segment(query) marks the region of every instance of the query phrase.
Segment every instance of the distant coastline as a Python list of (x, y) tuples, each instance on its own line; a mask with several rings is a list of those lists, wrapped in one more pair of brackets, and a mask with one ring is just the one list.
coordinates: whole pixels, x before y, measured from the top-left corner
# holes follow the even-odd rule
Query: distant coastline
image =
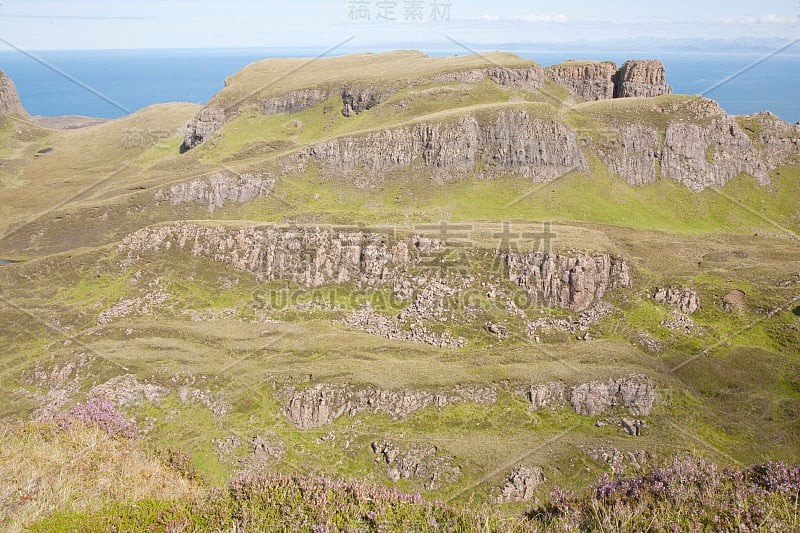
[[(15, 52), (0, 52), (0, 67), (15, 81), (23, 103), (32, 114), (47, 117), (75, 115), (113, 119), (156, 103), (187, 102), (203, 104), (223, 87), (225, 78), (252, 62), (269, 57), (314, 57), (318, 51), (311, 48), (261, 49), (131, 50), (37, 52), (37, 56), (109, 98), (103, 99), (25, 56)], [(659, 58), (665, 63), (669, 80), (676, 93), (703, 94), (718, 101), (730, 114), (748, 114), (768, 110), (790, 123), (800, 122), (800, 101), (796, 100), (795, 88), (800, 85), (800, 55), (789, 53), (775, 56), (720, 85), (724, 81), (764, 57), (763, 52), (737, 50), (725, 52), (719, 49), (706, 54), (687, 45), (679, 51), (648, 52), (625, 50), (623, 44), (606, 43), (609, 49), (582, 50), (578, 45), (560, 46), (509, 45), (503, 49), (540, 63), (545, 66), (569, 59), (590, 59), (622, 61), (631, 58)], [(424, 51), (433, 56), (465, 54), (465, 50), (435, 49)]]

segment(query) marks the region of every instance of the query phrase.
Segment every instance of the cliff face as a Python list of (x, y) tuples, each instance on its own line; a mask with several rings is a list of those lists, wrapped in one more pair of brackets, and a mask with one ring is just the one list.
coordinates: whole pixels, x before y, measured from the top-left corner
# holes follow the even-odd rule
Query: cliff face
[(549, 67), (545, 71), (548, 77), (557, 83), (564, 86), (584, 100), (593, 101), (610, 99), (614, 98), (615, 87), (614, 78), (618, 70), (616, 63), (610, 62), (599, 62), (587, 63), (569, 62)]
[(515, 87), (527, 90), (535, 90), (541, 88), (544, 82), (544, 71), (539, 64), (524, 68), (498, 68), (476, 69), (444, 73), (433, 77), (432, 80), (437, 83), (476, 83), (488, 78), (503, 87)]
[(623, 260), (606, 254), (594, 256), (567, 257), (538, 252), (526, 254), (511, 253), (506, 255), (506, 262), (510, 278), (513, 282), (526, 289), (534, 301), (553, 307), (561, 307), (576, 311), (583, 311), (601, 299), (607, 290), (618, 287), (631, 288), (631, 281), (629, 267)]
[(13, 82), (4, 72), (0, 71), (0, 116), (14, 116), (28, 120), (33, 120), (22, 104), (15, 85)]
[(487, 172), (514, 172), (537, 181), (548, 181), (573, 170), (586, 169), (587, 165), (573, 132), (560, 123), (530, 116), (525, 110), (506, 110), (496, 114), (493, 121), (482, 124), (474, 116), (466, 116), (452, 122), (418, 124), (413, 126), (377, 132), (357, 137), (346, 137), (315, 145), (288, 164), (302, 169), (308, 159), (315, 161), (325, 173), (347, 173), (353, 171), (364, 171), (373, 176), (389, 170), (411, 165), (451, 171), (471, 171), (480, 163), (487, 163)]
[(615, 87), (614, 98), (638, 97), (656, 97), (672, 93), (672, 88), (666, 84), (665, 68), (661, 60), (632, 60), (625, 63), (615, 77)]

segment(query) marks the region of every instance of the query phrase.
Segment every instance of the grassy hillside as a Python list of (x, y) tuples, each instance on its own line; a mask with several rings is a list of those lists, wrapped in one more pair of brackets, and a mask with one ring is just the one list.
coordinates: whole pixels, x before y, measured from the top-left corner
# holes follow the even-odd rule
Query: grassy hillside
[[(781, 490), (765, 483), (762, 470), (714, 471), (714, 467), (798, 460), (800, 451), (800, 288), (800, 165), (790, 156), (780, 161), (764, 186), (747, 173), (699, 193), (664, 177), (647, 186), (631, 186), (604, 166), (598, 146), (618, 148), (620, 124), (646, 124), (662, 134), (672, 120), (706, 127), (717, 113), (708, 101), (684, 95), (584, 103), (550, 81), (534, 92), (490, 81), (436, 83), (434, 75), (471, 69), (531, 66), (512, 54), (431, 59), (415, 51), (324, 59), (262, 61), (234, 75), (208, 105), (239, 109), (203, 144), (181, 155), (185, 126), (202, 108), (188, 103), (155, 106), (118, 120), (78, 130), (55, 131), (2, 118), (0, 127), (0, 258), (21, 261), (0, 265), (0, 420), (0, 464), (12, 505), (0, 509), (2, 527), (45, 531), (237, 528), (291, 518), (306, 531), (321, 517), (367, 530), (426, 524), (429, 530), (542, 530), (579, 524), (584, 530), (634, 530), (669, 522), (707, 530), (736, 529), (756, 516), (763, 527), (797, 527), (795, 470), (778, 466)], [(329, 141), (350, 148), (374, 132), (443, 127), (471, 117), (484, 126), (513, 109), (573, 130), (586, 165), (544, 184), (514, 173), (488, 172), (486, 159), (457, 172), (419, 162), (375, 171), (322, 169), (309, 154)], [(584, 313), (531, 301), (526, 282), (513, 280), (504, 254), (534, 250), (575, 258), (584, 254), (609, 254), (630, 267), (631, 287), (612, 287)], [(650, 376), (655, 384), (652, 413), (636, 417), (618, 405), (597, 416), (580, 416), (570, 401), (535, 411), (526, 395), (533, 384), (593, 385), (634, 374)], [(301, 430), (289, 417), (291, 391), (305, 391), (327, 386), (366, 395), (433, 394), (437, 401), (402, 416), (352, 409), (313, 429)], [(414, 260), (368, 284), (359, 279), (305, 283), (292, 267), (322, 273), (338, 258), (354, 252), (358, 266), (370, 264), (370, 250), (346, 245), (367, 232), (382, 244), (404, 242)], [(59, 423), (96, 398), (111, 404), (122, 421), (135, 420), (137, 439), (110, 437), (91, 424), (63, 429)], [(340, 91), (306, 111), (262, 116), (257, 101), (300, 89), (335, 87)], [(392, 87), (392, 95), (357, 116), (343, 116), (342, 86)], [(495, 503), (510, 477), (520, 466), (541, 468), (543, 479), (524, 502)], [(701, 303), (690, 315), (652, 297), (657, 287), (692, 290)], [(285, 247), (309, 245), (296, 265), (271, 259), (291, 256), (295, 250), (255, 240), (277, 229), (306, 235)], [(190, 232), (159, 248), (157, 232), (190, 227), (227, 235), (207, 250), (202, 237)], [(667, 470), (691, 483), (689, 493), (668, 496), (648, 483)], [(359, 312), (398, 328), (400, 339), (357, 325)], [(494, 391), (492, 401), (449, 401), (450, 396), (469, 389)], [(154, 228), (140, 250), (120, 243), (141, 228)], [(436, 339), (459, 339), (459, 344), (412, 342), (415, 327)], [(329, 251), (312, 237), (327, 232), (346, 236)], [(385, 440), (397, 449), (402, 466), (376, 451)], [(271, 278), (255, 267), (270, 264), (286, 270)], [(622, 429), (623, 418), (643, 429), (637, 437)], [(748, 519), (731, 501), (759, 508)], [(333, 510), (324, 502), (338, 497), (349, 504)], [(577, 269), (560, 281), (576, 289)], [(505, 152), (552, 148), (504, 146)], [(689, 455), (710, 461), (671, 462)]]

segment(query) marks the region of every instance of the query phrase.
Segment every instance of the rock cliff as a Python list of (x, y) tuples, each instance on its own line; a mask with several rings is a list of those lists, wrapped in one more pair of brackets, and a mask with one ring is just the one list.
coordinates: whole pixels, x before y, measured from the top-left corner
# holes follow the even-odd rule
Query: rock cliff
[(643, 97), (654, 97), (671, 94), (673, 89), (666, 83), (665, 67), (660, 60), (632, 60), (626, 62), (615, 76), (614, 81), (615, 87), (614, 98)]
[(521, 287), (525, 288), (535, 302), (552, 307), (560, 307), (576, 311), (582, 311), (599, 301), (608, 290), (618, 287), (627, 288), (632, 287), (629, 267), (623, 259), (613, 257), (607, 254), (592, 256), (587, 255), (572, 257), (537, 252), (528, 254), (508, 253), (505, 257), (510, 279)]
[(424, 123), (406, 127), (375, 132), (361, 136), (340, 138), (315, 145), (285, 163), (285, 168), (303, 169), (308, 160), (316, 162), (325, 174), (341, 174), (355, 171), (377, 177), (383, 172), (412, 165), (434, 170), (441, 169), (451, 172), (472, 172), (479, 163), (486, 163), (486, 173), (501, 173), (514, 172), (537, 181), (548, 181), (574, 170), (586, 169), (587, 165), (573, 132), (561, 123), (546, 119), (536, 118), (524, 109), (503, 110), (484, 122), (473, 116), (466, 116), (450, 122)]
[(22, 104), (15, 85), (11, 79), (2, 71), (0, 71), (0, 116), (14, 116), (28, 120), (33, 120)]
[(614, 78), (618, 70), (617, 64), (609, 61), (601, 62), (587, 62), (570, 61), (549, 67), (544, 71), (548, 77), (557, 83), (566, 87), (572, 92), (584, 100), (589, 101), (605, 100), (614, 98), (615, 89)]

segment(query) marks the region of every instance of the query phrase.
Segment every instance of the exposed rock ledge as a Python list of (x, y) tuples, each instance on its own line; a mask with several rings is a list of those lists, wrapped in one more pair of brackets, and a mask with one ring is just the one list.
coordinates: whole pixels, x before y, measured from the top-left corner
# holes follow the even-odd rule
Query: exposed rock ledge
[(614, 379), (605, 382), (595, 381), (570, 387), (563, 383), (555, 382), (533, 385), (521, 392), (528, 398), (532, 409), (559, 408), (569, 404), (579, 414), (585, 416), (598, 416), (613, 410), (626, 409), (632, 416), (649, 416), (653, 411), (655, 400), (655, 384), (648, 375), (634, 374), (626, 377)]
[(317, 287), (332, 283), (353, 283), (359, 286), (372, 286), (396, 279), (399, 270), (412, 261), (411, 248), (407, 241), (389, 242), (385, 235), (364, 231), (343, 232), (329, 229), (307, 228), (250, 227), (246, 228), (207, 227), (186, 223), (144, 228), (125, 238), (118, 247), (118, 252), (127, 254), (124, 265), (134, 264), (144, 253), (163, 252), (173, 249), (189, 250), (193, 256), (201, 256), (230, 265), (238, 270), (253, 274), (260, 282), (288, 280), (307, 287)]
[(377, 389), (372, 387), (360, 388), (353, 386), (341, 386), (320, 384), (310, 389), (300, 390), (293, 387), (287, 387), (279, 391), (278, 396), (286, 402), (285, 414), (293, 424), (301, 430), (305, 430), (325, 426), (345, 415), (353, 417), (361, 413), (384, 414), (396, 419), (404, 418), (425, 407), (432, 406), (439, 408), (458, 403), (470, 402), (487, 405), (497, 403), (497, 392), (496, 388), (462, 387), (447, 391), (414, 391), (410, 390), (390, 391)]
[(272, 178), (267, 178), (261, 175), (243, 174), (235, 175), (219, 173), (213, 175), (206, 179), (197, 179), (172, 186), (168, 190), (164, 189), (157, 191), (155, 195), (156, 202), (167, 201), (174, 207), (184, 204), (197, 203), (207, 204), (209, 212), (213, 213), (216, 209), (224, 207), (226, 202), (243, 203), (255, 198), (266, 197), (272, 193), (276, 180)]
[(548, 253), (538, 252), (529, 254), (509, 253), (505, 258), (511, 280), (527, 290), (534, 300), (548, 306), (566, 308), (576, 312), (585, 310), (600, 300), (608, 290), (619, 287), (630, 288), (632, 284), (628, 265), (623, 259), (614, 257), (607, 254), (592, 256), (567, 257)]
[[(280, 389), (276, 395), (285, 403), (284, 413), (295, 426), (302, 430), (306, 430), (325, 426), (346, 415), (353, 417), (361, 413), (384, 414), (399, 420), (429, 406), (440, 408), (459, 403), (474, 403), (484, 405), (491, 405), (497, 402), (498, 392), (497, 387), (460, 387), (450, 390), (383, 390), (368, 386), (320, 384), (306, 390), (290, 386)], [(598, 416), (608, 412), (624, 409), (634, 416), (648, 416), (653, 412), (655, 400), (655, 384), (650, 376), (633, 374), (628, 376), (607, 381), (594, 381), (569, 387), (559, 382), (534, 385), (516, 391), (527, 397), (532, 409), (559, 408), (569, 405), (581, 416)]]

